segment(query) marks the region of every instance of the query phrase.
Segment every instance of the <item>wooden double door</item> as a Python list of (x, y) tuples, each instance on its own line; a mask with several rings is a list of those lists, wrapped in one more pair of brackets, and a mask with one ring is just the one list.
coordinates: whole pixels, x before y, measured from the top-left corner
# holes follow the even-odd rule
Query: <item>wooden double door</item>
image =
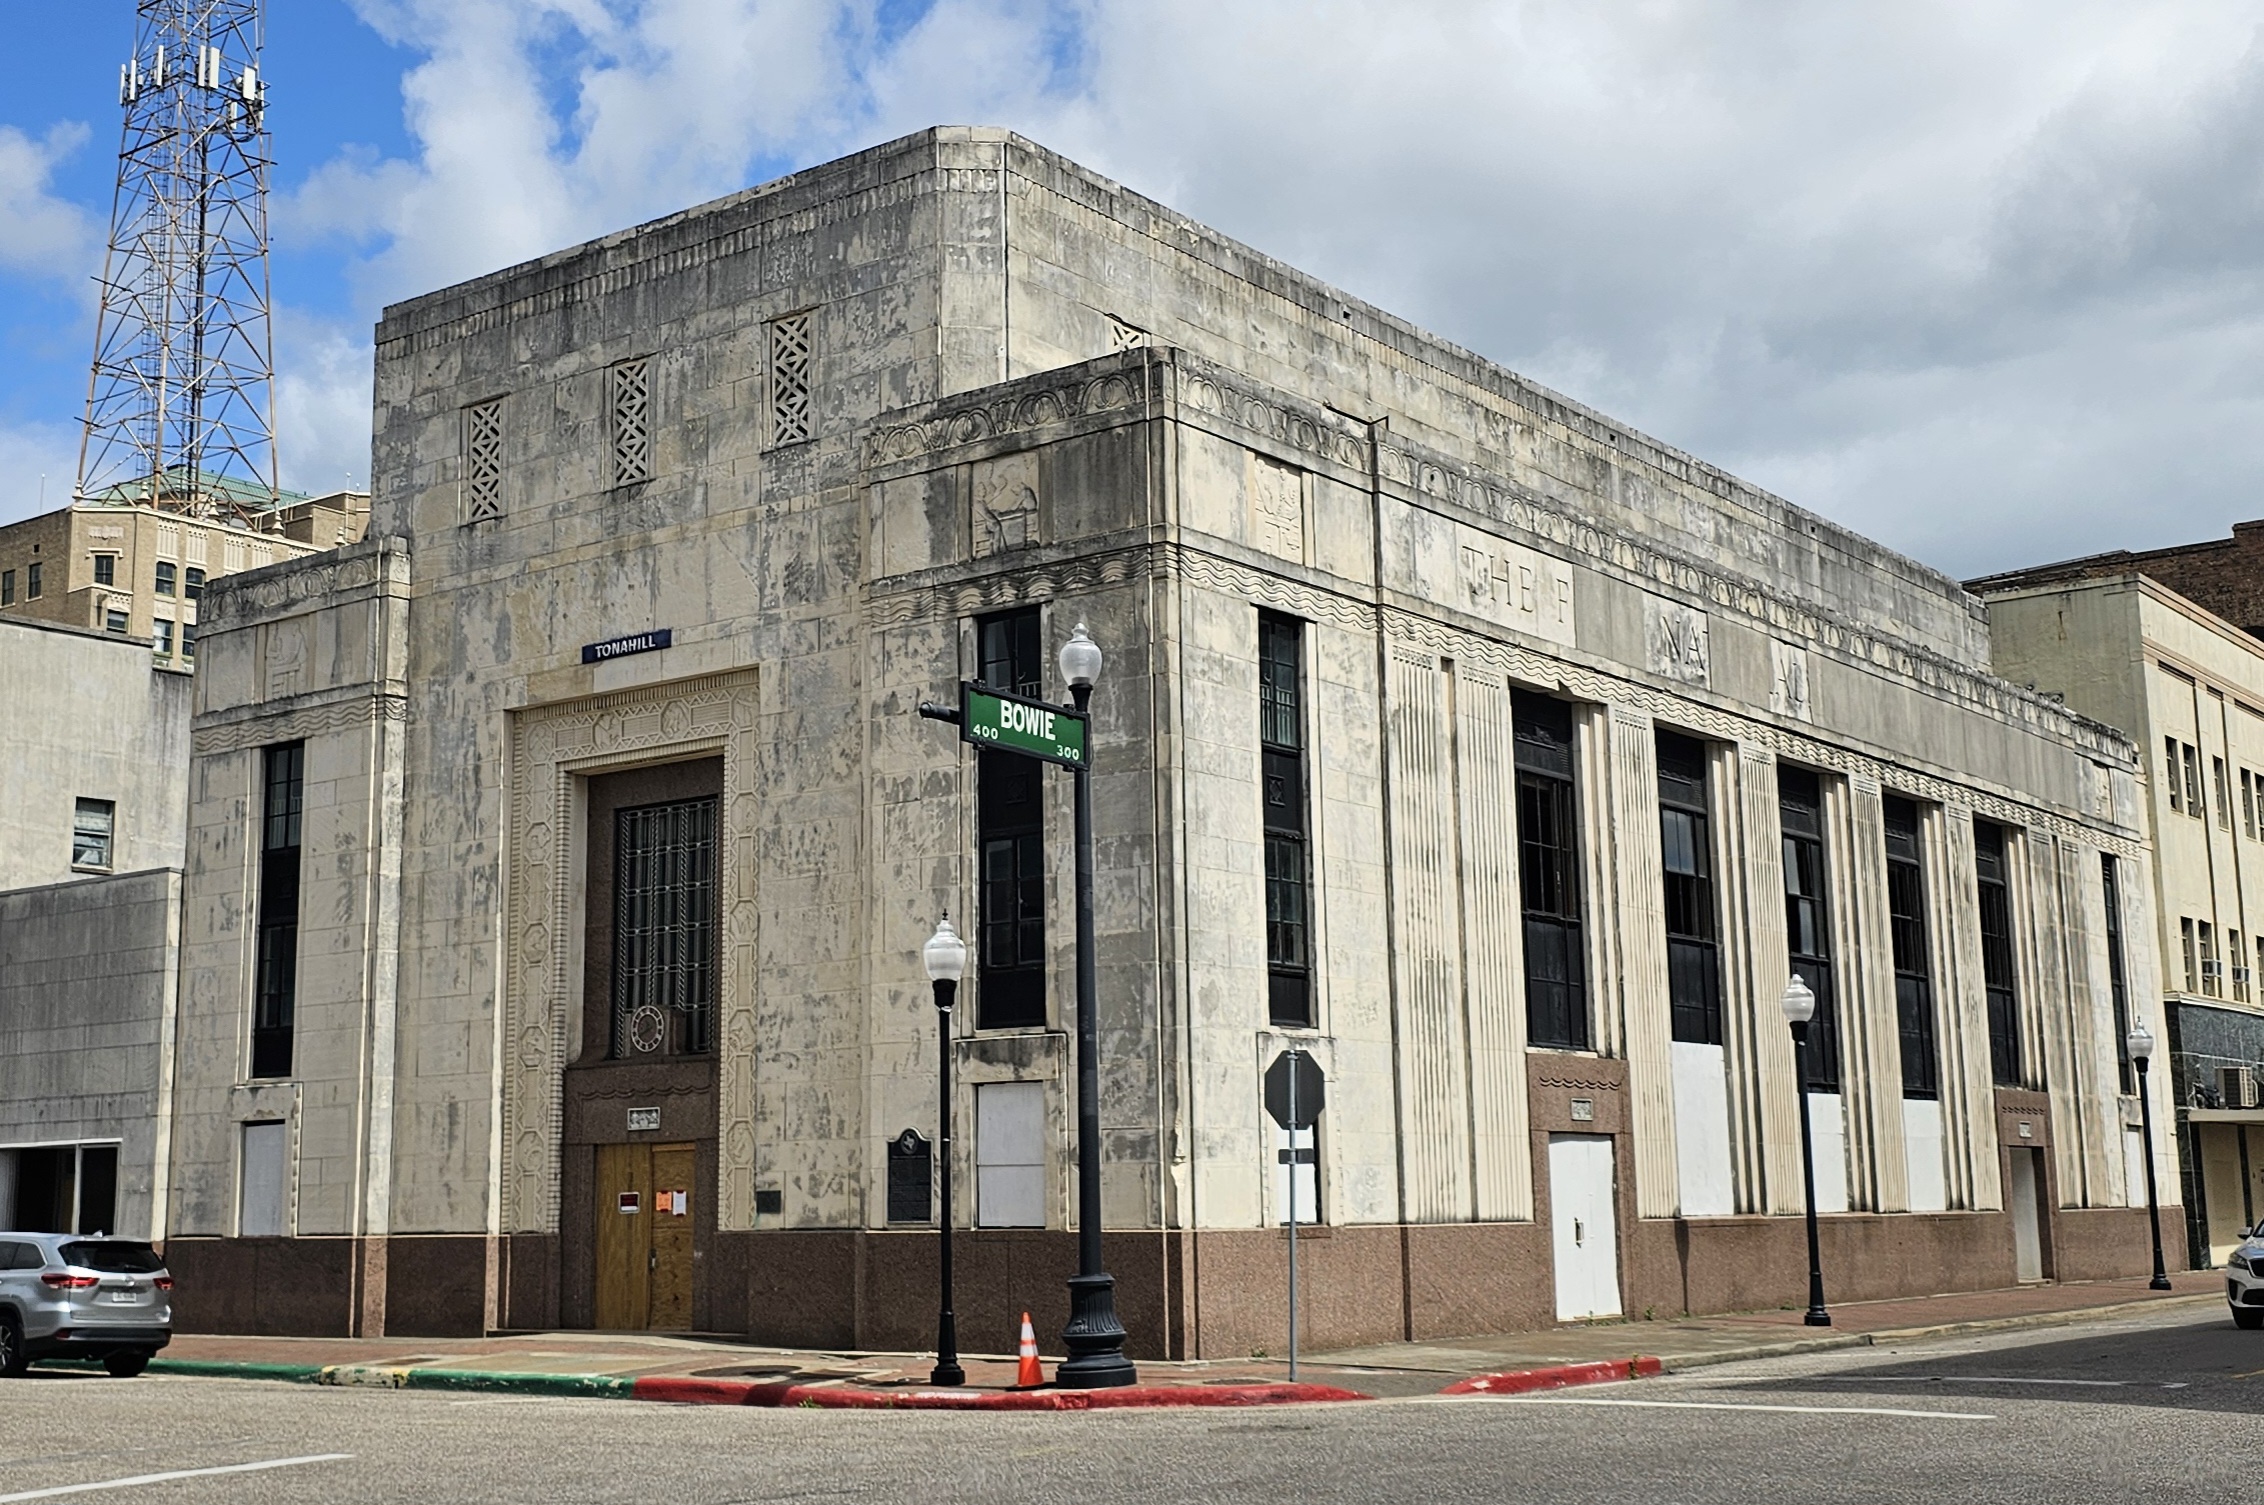
[(693, 1326), (694, 1200), (697, 1196), (694, 1145), (633, 1143), (597, 1145), (595, 1262), (596, 1272), (595, 1326), (601, 1329), (689, 1330)]

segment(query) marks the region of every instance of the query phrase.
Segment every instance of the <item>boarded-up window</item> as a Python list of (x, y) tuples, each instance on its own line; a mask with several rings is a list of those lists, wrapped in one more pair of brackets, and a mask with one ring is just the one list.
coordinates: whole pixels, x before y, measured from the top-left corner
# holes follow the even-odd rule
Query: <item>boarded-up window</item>
[(243, 1124), (239, 1224), (239, 1234), (246, 1237), (283, 1235), (285, 1228), (285, 1169), (287, 1125), (280, 1121), (257, 1121)]
[(1041, 1227), (1045, 1225), (1045, 1093), (1043, 1083), (988, 1083), (976, 1087), (976, 1225), (984, 1227)]

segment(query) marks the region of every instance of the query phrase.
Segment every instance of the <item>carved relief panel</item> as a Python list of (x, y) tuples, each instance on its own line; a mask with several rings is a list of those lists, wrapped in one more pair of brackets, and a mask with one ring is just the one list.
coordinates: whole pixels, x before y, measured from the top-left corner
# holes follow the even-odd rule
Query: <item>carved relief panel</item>
[(972, 555), (979, 559), (1007, 553), (1042, 542), (1038, 453), (1031, 451), (979, 462), (971, 467), (970, 486)]
[(1249, 537), (1258, 548), (1281, 558), (1301, 564), (1307, 563), (1305, 473), (1253, 452), (1248, 452), (1246, 488), (1249, 508)]

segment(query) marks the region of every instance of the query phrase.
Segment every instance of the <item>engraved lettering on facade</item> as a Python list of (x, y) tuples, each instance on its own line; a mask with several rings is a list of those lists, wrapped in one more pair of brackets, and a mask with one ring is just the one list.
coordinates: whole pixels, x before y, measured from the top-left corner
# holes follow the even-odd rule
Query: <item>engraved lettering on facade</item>
[(1646, 664), (1652, 673), (1686, 683), (1707, 686), (1710, 682), (1709, 620), (1707, 614), (1693, 607), (1645, 595)]
[(1813, 720), (1811, 700), (1809, 654), (1803, 649), (1772, 639), (1771, 645), (1772, 684), (1770, 694), (1771, 712), (1807, 722)]

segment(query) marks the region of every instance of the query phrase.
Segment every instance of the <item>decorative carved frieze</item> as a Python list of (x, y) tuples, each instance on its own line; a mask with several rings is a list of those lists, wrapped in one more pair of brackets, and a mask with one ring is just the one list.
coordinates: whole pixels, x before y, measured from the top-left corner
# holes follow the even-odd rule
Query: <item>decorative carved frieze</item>
[(1039, 430), (1093, 415), (1128, 411), (1144, 406), (1149, 397), (1149, 367), (1137, 364), (1063, 383), (1018, 383), (1004, 394), (979, 402), (941, 404), (918, 419), (884, 422), (869, 435), (866, 445), (867, 465), (881, 466), (980, 441)]
[(217, 755), (275, 743), (302, 740), (341, 732), (379, 720), (405, 724), (408, 704), (403, 696), (387, 694), (363, 694), (347, 699), (280, 713), (193, 727), (191, 738), (193, 756)]

